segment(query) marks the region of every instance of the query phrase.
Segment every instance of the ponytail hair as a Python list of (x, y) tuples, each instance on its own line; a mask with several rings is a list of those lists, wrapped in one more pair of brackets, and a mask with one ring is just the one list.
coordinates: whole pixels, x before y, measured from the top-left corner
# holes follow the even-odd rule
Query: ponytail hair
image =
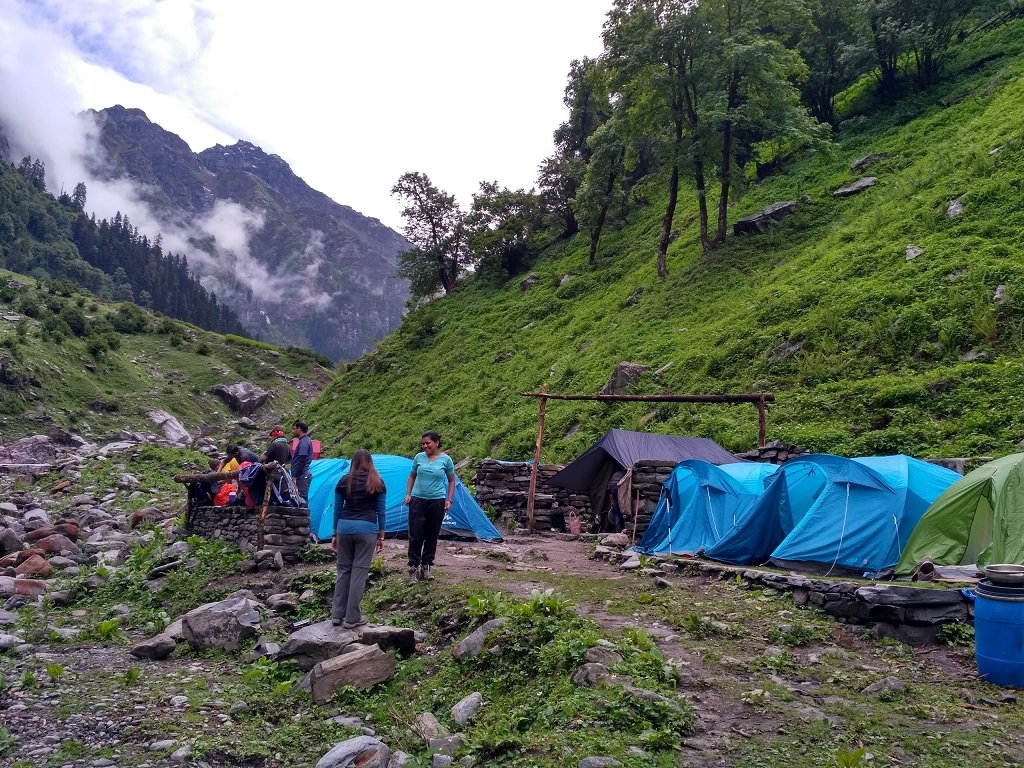
[(354, 478), (357, 473), (364, 473), (366, 478), (365, 485), (367, 492), (380, 494), (385, 488), (384, 483), (373, 463), (372, 457), (369, 451), (365, 449), (359, 449), (353, 453), (347, 479), (347, 493), (351, 496)]

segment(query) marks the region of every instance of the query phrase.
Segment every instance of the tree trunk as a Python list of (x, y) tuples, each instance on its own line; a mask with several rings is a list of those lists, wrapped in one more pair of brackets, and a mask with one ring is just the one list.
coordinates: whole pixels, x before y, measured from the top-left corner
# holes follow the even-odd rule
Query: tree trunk
[(709, 238), (709, 228), (706, 183), (703, 160), (698, 158), (696, 151), (693, 162), (694, 168), (694, 176), (698, 202), (700, 225), (700, 237), (702, 246), (705, 253), (709, 252), (714, 247)]
[(657, 257), (657, 272), (660, 278), (667, 278), (667, 249), (671, 239), (671, 232), (678, 195), (679, 177), (678, 160), (673, 164), (669, 187), (669, 198), (662, 224), (662, 228)]
[(730, 115), (737, 106), (738, 90), (740, 73), (734, 70), (730, 78), (727, 105), (727, 117), (724, 124), (722, 134), (722, 149), (719, 174), (720, 184), (717, 229), (713, 244), (718, 245), (725, 243), (728, 217), (728, 205), (731, 177), (731, 160), (733, 137), (733, 124)]

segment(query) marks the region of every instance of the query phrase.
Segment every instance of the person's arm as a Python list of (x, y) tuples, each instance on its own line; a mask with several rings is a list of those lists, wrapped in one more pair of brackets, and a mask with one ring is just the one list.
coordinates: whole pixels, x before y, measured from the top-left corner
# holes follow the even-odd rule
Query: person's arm
[(378, 530), (375, 553), (379, 553), (383, 551), (383, 546), (386, 527), (386, 488), (376, 496), (376, 511)]
[(413, 466), (407, 480), (406, 495), (405, 494), (404, 504), (408, 506), (411, 502), (411, 495), (416, 476), (416, 463), (414, 458)]
[(331, 545), (332, 549), (336, 549), (338, 541), (337, 529), (341, 513), (344, 507), (345, 502), (345, 498), (343, 478), (338, 483), (335, 489), (334, 500), (334, 506), (332, 536)]
[(448, 485), (447, 494), (444, 506), (445, 511), (449, 510), (453, 502), (456, 482), (456, 477), (453, 470), (452, 473), (448, 475)]

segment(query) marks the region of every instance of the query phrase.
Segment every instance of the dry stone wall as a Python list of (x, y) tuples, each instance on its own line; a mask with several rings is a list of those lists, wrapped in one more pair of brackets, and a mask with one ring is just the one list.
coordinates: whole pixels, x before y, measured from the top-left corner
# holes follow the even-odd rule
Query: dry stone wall
[[(522, 525), (526, 525), (526, 510), (532, 463), (528, 462), (508, 462), (485, 458), (480, 464), (475, 477), (476, 499), (481, 506), (491, 506), (503, 519), (514, 520)], [(550, 486), (547, 482), (552, 476), (562, 469), (561, 465), (543, 464), (538, 467), (538, 481), (535, 496), (535, 527), (540, 530), (551, 529), (551, 514), (553, 510), (559, 511), (567, 522), (571, 509), (580, 516), (585, 532), (593, 525), (594, 519), (588, 495)]]
[[(202, 507), (194, 509), (189, 521), (189, 530), (205, 538), (215, 538), (233, 543), (245, 554), (256, 552), (257, 543), (258, 511), (240, 506)], [(264, 550), (279, 551), (286, 562), (297, 562), (299, 551), (310, 542), (310, 527), (308, 510), (304, 508), (270, 506), (264, 522)]]

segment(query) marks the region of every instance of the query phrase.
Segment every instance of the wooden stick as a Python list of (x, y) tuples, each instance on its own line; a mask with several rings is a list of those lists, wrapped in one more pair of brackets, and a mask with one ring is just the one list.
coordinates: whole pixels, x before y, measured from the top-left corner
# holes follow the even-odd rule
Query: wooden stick
[(277, 467), (276, 462), (272, 462), (275, 466), (273, 472), (266, 473), (266, 487), (258, 519), (257, 528), (257, 551), (264, 550), (264, 535), (265, 521), (269, 508), (272, 492), (273, 483), (276, 476)]
[(763, 395), (758, 401), (757, 405), (758, 409), (758, 447), (761, 448), (765, 447), (766, 441), (766, 400)]
[(532, 533), (534, 529), (535, 505), (535, 495), (541, 455), (543, 436), (546, 405), (547, 400), (544, 395), (547, 391), (547, 385), (543, 385), (539, 405), (538, 429), (528, 491), (527, 504), (527, 529)]
[[(180, 474), (173, 477), (173, 481), (184, 484), (189, 484), (193, 482), (207, 482), (233, 479), (237, 479), (240, 469), (227, 472), (193, 473), (189, 474)], [(262, 465), (265, 472), (269, 472), (279, 466), (278, 462), (274, 461)]]

